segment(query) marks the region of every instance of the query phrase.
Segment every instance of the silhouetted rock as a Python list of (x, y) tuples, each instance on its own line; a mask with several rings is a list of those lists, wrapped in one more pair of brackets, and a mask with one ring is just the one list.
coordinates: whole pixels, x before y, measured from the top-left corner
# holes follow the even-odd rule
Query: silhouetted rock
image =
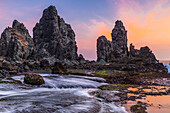
[(36, 85), (40, 85), (45, 84), (45, 82), (42, 76), (34, 73), (29, 73), (27, 74), (26, 74), (24, 78), (24, 82), (27, 84)]
[(114, 53), (115, 58), (119, 58), (117, 59), (124, 57), (128, 55), (127, 39), (127, 32), (123, 24), (120, 20), (117, 20), (115, 23), (115, 25), (114, 29), (113, 29), (111, 34), (112, 38), (112, 41)]
[(112, 41), (106, 40), (108, 39), (104, 36), (99, 37), (97, 40), (97, 61), (100, 61), (102, 59), (107, 62), (110, 62), (116, 59), (120, 59), (128, 56), (127, 38), (127, 32), (122, 22), (118, 20), (118, 21), (115, 22), (115, 26), (113, 30), (112, 31), (111, 35), (112, 37)]
[(155, 56), (149, 48), (148, 46), (142, 47), (141, 46), (140, 50), (135, 49), (133, 45), (131, 43), (130, 46), (130, 56), (133, 57), (140, 58), (146, 63), (156, 63), (160, 62), (157, 60)]
[(34, 50), (34, 44), (32, 39), (28, 32), (29, 31), (25, 28), (24, 24), (20, 23), (16, 20), (14, 20), (13, 23), (12, 28), (10, 27), (6, 28), (2, 34), (1, 36), (0, 43), (0, 56), (6, 57), (8, 61), (22, 61), (24, 60), (33, 58)]
[(115, 58), (113, 53), (113, 49), (112, 44), (109, 40), (107, 40), (105, 36), (102, 36), (98, 38), (97, 41), (97, 61), (99, 61), (103, 60), (107, 62), (109, 62)]
[(37, 23), (33, 30), (33, 39), (39, 56), (40, 56), (43, 58), (47, 58), (48, 60), (53, 59), (54, 59), (54, 61), (67, 59), (68, 60), (77, 60), (78, 57), (77, 52), (77, 47), (75, 39), (75, 34), (70, 25), (66, 23), (65, 23), (64, 19), (59, 16), (55, 7), (56, 6), (49, 6), (48, 8), (43, 11), (43, 15), (39, 22), (40, 23)]
[(53, 67), (52, 70), (52, 74), (62, 74), (67, 73), (67, 69), (60, 63), (59, 62), (55, 62)]

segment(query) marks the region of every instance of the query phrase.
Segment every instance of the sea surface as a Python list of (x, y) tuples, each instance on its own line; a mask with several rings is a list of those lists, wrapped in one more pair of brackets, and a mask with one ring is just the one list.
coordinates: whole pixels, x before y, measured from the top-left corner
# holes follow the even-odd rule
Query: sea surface
[(168, 72), (170, 73), (170, 65), (168, 64), (164, 64), (164, 66), (168, 68)]

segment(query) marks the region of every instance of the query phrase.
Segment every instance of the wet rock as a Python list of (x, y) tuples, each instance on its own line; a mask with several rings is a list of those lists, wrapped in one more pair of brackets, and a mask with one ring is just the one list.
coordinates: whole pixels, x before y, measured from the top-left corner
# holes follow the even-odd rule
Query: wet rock
[(12, 28), (10, 27), (6, 28), (2, 34), (1, 36), (0, 43), (0, 56), (7, 57), (5, 58), (9, 61), (22, 61), (26, 59), (30, 59), (33, 58), (34, 50), (34, 44), (32, 39), (23, 23), (21, 23), (16, 20), (14, 20), (13, 23)]
[(10, 63), (11, 62), (5, 61), (3, 62), (2, 63), (2, 69), (9, 70), (11, 70), (12, 67)]
[(135, 101), (137, 97), (135, 96), (130, 96), (128, 99), (128, 100)]
[(56, 6), (49, 6), (48, 8), (43, 11), (43, 13), (42, 17), (39, 22), (40, 23), (37, 23), (33, 30), (33, 39), (39, 56), (40, 56), (43, 58), (48, 58), (46, 59), (53, 58), (56, 60), (62, 60), (66, 59), (71, 60), (77, 60), (78, 57), (77, 52), (77, 47), (75, 39), (75, 34), (73, 30), (69, 24), (65, 23), (64, 19), (59, 16), (55, 7)]
[(60, 63), (59, 62), (55, 62), (55, 63), (52, 69), (52, 74), (60, 74), (67, 73), (67, 69)]
[(17, 75), (19, 73), (15, 70), (11, 71), (9, 71), (9, 74), (12, 75)]
[(24, 65), (24, 71), (27, 71), (31, 69), (27, 66), (29, 65)]
[(2, 69), (1, 71), (0, 69), (0, 73), (2, 77), (4, 76), (5, 77), (9, 76), (9, 71), (8, 71), (4, 69)]
[(36, 85), (40, 85), (45, 84), (45, 82), (42, 76), (34, 73), (29, 73), (27, 74), (26, 74), (24, 78), (24, 82), (27, 84)]

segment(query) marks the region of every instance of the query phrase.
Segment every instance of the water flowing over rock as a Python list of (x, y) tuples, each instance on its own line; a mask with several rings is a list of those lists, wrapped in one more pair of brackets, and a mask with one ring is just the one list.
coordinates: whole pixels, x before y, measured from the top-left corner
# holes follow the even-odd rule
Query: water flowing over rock
[(49, 58), (53, 59), (62, 60), (66, 59), (71, 61), (72, 60), (77, 60), (78, 57), (77, 52), (77, 47), (75, 39), (75, 34), (73, 30), (69, 24), (65, 23), (64, 19), (59, 16), (55, 7), (56, 6), (49, 6), (48, 8), (43, 11), (43, 15), (39, 22), (40, 23), (37, 23), (33, 30), (33, 38), (38, 54), (38, 56), (45, 58)]
[(28, 30), (26, 28), (23, 23), (21, 23), (16, 20), (14, 20), (13, 23), (12, 28), (10, 27), (6, 28), (2, 34), (1, 36), (0, 43), (0, 56), (2, 56), (8, 60), (11, 61), (21, 61), (29, 59), (32, 59), (34, 56), (34, 44), (32, 39), (30, 35), (29, 34)]
[[(115, 26), (114, 29), (113, 29), (111, 34), (112, 38), (112, 41), (106, 40), (108, 39), (104, 36), (102, 36), (97, 39), (97, 61), (104, 60), (106, 62), (110, 62), (118, 60), (120, 62), (124, 63), (128, 61), (129, 60), (140, 60), (145, 63), (157, 63), (159, 62), (156, 58), (155, 56), (149, 48), (150, 47), (141, 47), (140, 50), (135, 49), (133, 45), (131, 43), (130, 47), (130, 51), (128, 53), (127, 40), (127, 32), (123, 24), (120, 20), (118, 20), (115, 22)], [(138, 59), (135, 59), (136, 58)]]

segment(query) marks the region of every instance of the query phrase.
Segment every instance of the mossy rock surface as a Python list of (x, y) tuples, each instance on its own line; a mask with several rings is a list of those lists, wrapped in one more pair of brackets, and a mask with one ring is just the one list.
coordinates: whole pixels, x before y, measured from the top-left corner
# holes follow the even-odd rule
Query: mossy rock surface
[(27, 84), (36, 85), (40, 85), (45, 84), (45, 82), (42, 76), (34, 73), (29, 73), (27, 74), (26, 74), (24, 78), (24, 82)]

